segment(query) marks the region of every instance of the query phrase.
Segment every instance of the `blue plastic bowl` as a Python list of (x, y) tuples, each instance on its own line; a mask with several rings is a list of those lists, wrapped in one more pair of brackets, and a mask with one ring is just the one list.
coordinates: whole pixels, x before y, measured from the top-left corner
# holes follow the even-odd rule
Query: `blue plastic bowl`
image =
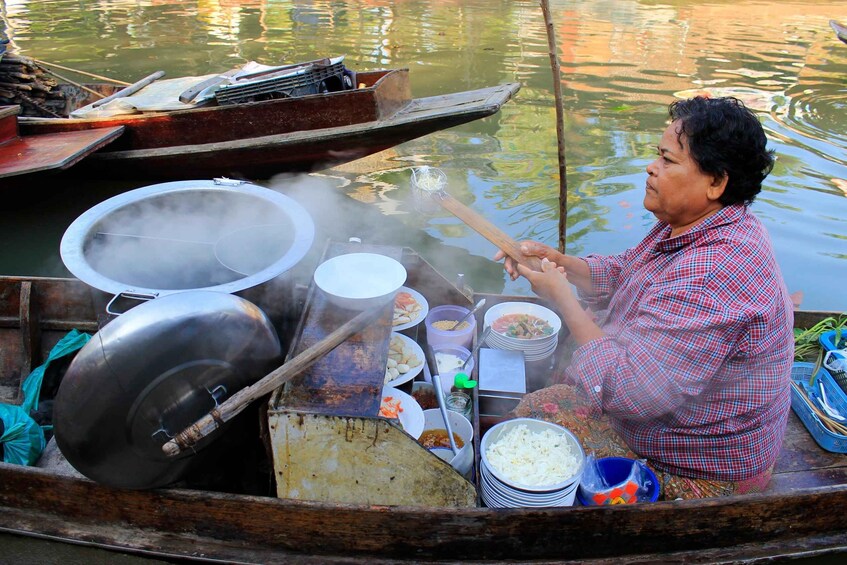
[[(607, 457), (598, 459), (597, 463), (599, 471), (610, 485), (616, 485), (626, 480), (631, 472), (632, 466), (635, 460), (629, 458), (619, 457)], [(644, 465), (642, 468), (651, 482), (649, 492), (650, 497), (648, 501), (653, 502), (657, 501), (660, 493), (658, 480), (654, 472)], [(591, 497), (591, 494), (583, 489), (582, 485), (580, 485), (577, 492), (577, 497), (580, 503), (584, 506), (595, 506), (596, 504)]]

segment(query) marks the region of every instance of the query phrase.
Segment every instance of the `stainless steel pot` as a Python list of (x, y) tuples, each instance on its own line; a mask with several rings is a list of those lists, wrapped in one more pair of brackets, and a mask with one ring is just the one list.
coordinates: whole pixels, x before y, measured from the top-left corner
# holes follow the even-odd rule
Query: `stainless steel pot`
[(200, 289), (234, 293), (259, 285), (281, 275), (298, 263), (308, 252), (314, 239), (314, 224), (308, 212), (293, 199), (269, 189), (240, 181), (217, 179), (161, 183), (126, 192), (102, 202), (79, 216), (67, 229), (60, 244), (61, 259), (72, 274), (93, 287), (114, 295), (125, 293), (157, 297), (176, 292)]

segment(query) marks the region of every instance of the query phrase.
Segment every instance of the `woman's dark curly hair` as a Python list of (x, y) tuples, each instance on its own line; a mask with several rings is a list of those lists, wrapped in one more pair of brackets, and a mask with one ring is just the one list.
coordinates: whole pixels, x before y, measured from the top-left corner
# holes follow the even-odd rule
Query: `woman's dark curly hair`
[(681, 123), (681, 133), (686, 137), (690, 153), (702, 172), (720, 178), (726, 175), (728, 180), (725, 190), (719, 201), (724, 205), (739, 203), (750, 205), (761, 190), (761, 183), (772, 170), (774, 163), (773, 151), (766, 150), (767, 140), (764, 131), (755, 114), (739, 100), (733, 97), (708, 98), (696, 97), (669, 104), (670, 119)]

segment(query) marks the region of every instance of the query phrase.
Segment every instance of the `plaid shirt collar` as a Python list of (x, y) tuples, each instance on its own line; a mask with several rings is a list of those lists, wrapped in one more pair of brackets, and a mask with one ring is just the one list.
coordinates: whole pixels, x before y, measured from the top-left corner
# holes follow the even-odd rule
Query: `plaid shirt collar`
[(670, 253), (678, 251), (696, 240), (702, 240), (704, 236), (700, 233), (728, 224), (739, 222), (747, 212), (747, 207), (741, 204), (735, 204), (724, 207), (684, 233), (674, 237), (670, 237), (671, 227), (662, 221), (654, 229), (661, 230), (652, 251), (656, 253)]

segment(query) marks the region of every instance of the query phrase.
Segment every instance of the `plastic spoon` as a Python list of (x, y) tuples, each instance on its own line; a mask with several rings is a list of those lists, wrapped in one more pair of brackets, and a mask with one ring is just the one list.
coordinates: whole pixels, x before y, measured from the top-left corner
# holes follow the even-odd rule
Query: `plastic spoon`
[(459, 327), (462, 323), (468, 319), (478, 310), (485, 304), (486, 300), (487, 299), (483, 298), (463, 317), (458, 321), (450, 328), (446, 331), (452, 331)]
[(831, 417), (837, 420), (841, 421), (845, 421), (845, 418), (829, 404), (829, 403), (823, 382), (818, 381), (819, 387), (821, 394), (821, 403), (822, 407), (827, 414)]

